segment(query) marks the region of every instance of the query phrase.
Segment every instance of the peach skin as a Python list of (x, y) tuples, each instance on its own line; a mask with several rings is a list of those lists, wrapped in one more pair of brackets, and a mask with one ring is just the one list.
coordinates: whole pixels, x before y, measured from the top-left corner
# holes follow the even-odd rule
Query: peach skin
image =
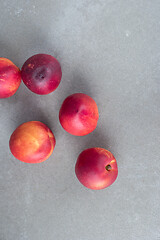
[(78, 179), (85, 187), (95, 190), (99, 190), (107, 187), (111, 185), (116, 180), (118, 173), (118, 169), (116, 161), (112, 153), (105, 149), (101, 148), (91, 148), (85, 150), (79, 155), (75, 168), (75, 172)]
[(52, 153), (56, 143), (55, 138), (52, 132), (46, 125), (41, 122), (37, 121), (32, 121), (24, 123), (23, 124), (16, 128), (16, 129), (12, 134), (10, 138), (9, 144), (11, 152), (14, 156), (16, 158), (21, 161), (28, 163), (39, 163), (44, 161), (49, 158), (49, 157)]
[(73, 135), (79, 136), (83, 136), (88, 134), (94, 130), (96, 128), (99, 116), (98, 109), (96, 102), (89, 96), (85, 94), (81, 93), (76, 93), (67, 97), (64, 101), (60, 109), (59, 115), (59, 119), (62, 126), (67, 132)]
[(8, 59), (4, 58), (0, 58), (0, 98), (6, 98), (10, 97), (15, 94), (15, 93), (19, 87), (21, 82), (21, 76), (19, 68), (12, 62)]
[(36, 54), (28, 59), (23, 65), (21, 71), (22, 79), (25, 85), (33, 92), (37, 94), (42, 95), (48, 94), (54, 91), (59, 85), (61, 80), (62, 74), (61, 68), (60, 64), (57, 59), (50, 55), (46, 54)]

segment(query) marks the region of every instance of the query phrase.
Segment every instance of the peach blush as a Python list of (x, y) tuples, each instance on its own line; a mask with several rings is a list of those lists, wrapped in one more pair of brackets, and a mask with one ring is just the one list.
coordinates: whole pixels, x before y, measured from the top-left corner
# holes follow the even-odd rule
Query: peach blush
[(73, 135), (79, 136), (83, 136), (88, 134), (94, 130), (96, 128), (99, 116), (98, 109), (96, 102), (89, 96), (85, 94), (81, 93), (76, 93), (67, 97), (64, 101), (60, 109), (59, 115), (59, 119), (62, 126), (67, 132)]
[(4, 58), (0, 58), (0, 98), (6, 98), (10, 97), (15, 94), (15, 93), (19, 87), (21, 82), (21, 76), (19, 68), (12, 62), (8, 59)]

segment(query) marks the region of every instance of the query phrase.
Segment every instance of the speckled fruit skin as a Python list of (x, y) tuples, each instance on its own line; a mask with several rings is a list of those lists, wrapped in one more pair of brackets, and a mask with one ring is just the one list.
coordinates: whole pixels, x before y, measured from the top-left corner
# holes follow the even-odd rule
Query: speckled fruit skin
[(68, 96), (64, 101), (60, 109), (59, 115), (59, 119), (62, 126), (67, 132), (73, 135), (80, 136), (86, 135), (93, 131), (96, 128), (99, 116), (98, 109), (96, 102), (89, 96), (85, 94), (81, 93), (75, 93), (75, 94)]
[(21, 72), (22, 79), (25, 85), (33, 92), (37, 94), (42, 95), (48, 94), (52, 92), (57, 88), (60, 83), (62, 75), (61, 67), (60, 64), (57, 59), (50, 55), (46, 54), (36, 54), (28, 59), (24, 64), (22, 67)]
[(31, 121), (29, 122), (23, 123), (23, 124), (16, 128), (16, 129), (12, 134), (10, 138), (9, 144), (11, 152), (14, 156), (16, 158), (21, 161), (28, 163), (39, 163), (44, 161), (49, 158), (49, 157), (52, 153), (56, 143), (55, 138), (53, 134), (49, 128), (44, 124), (42, 122), (36, 121)]
[(97, 190), (103, 189), (109, 186), (116, 180), (118, 173), (118, 169), (117, 165), (116, 160), (112, 154), (112, 153), (105, 149), (101, 148), (91, 148), (83, 151), (79, 156), (76, 163), (75, 170), (76, 175), (79, 181), (86, 187), (90, 189)]
[(6, 98), (10, 97), (15, 94), (15, 93), (19, 87), (21, 82), (21, 76), (19, 68), (12, 62), (8, 59), (4, 58), (0, 58), (0, 98)]

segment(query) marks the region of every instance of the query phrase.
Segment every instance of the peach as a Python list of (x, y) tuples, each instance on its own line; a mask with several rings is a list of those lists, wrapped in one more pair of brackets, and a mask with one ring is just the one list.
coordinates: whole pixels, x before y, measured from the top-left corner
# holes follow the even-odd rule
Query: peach
[(42, 95), (48, 94), (52, 92), (57, 88), (60, 83), (62, 75), (61, 68), (60, 64), (57, 59), (50, 55), (46, 54), (36, 54), (28, 59), (23, 65), (21, 71), (22, 79), (25, 85), (33, 92), (37, 94)]
[(105, 149), (101, 148), (91, 148), (83, 151), (79, 156), (76, 163), (75, 170), (76, 175), (79, 181), (86, 187), (95, 190), (97, 190), (105, 188), (111, 185), (116, 179), (118, 174), (118, 170), (116, 160), (112, 154), (112, 153)]
[(59, 119), (62, 126), (66, 131), (73, 135), (80, 136), (86, 135), (93, 131), (96, 128), (99, 116), (98, 109), (96, 102), (89, 96), (85, 94), (81, 93), (76, 93), (67, 97), (64, 101), (60, 109), (59, 115)]
[(15, 93), (19, 87), (21, 82), (21, 76), (19, 68), (12, 62), (8, 59), (4, 58), (0, 58), (0, 98), (7, 98), (15, 94)]
[(11, 152), (14, 156), (16, 158), (21, 161), (28, 163), (39, 163), (49, 158), (49, 157), (52, 153), (56, 143), (55, 138), (53, 134), (49, 128), (44, 124), (42, 122), (36, 121), (32, 121), (24, 123), (23, 124), (16, 128), (16, 129), (12, 134), (10, 138), (9, 144)]

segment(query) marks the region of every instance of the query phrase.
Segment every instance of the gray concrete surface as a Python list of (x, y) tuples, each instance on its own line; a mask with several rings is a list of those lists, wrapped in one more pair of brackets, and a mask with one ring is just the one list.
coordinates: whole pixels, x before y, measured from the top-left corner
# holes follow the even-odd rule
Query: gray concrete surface
[[(22, 83), (17, 93), (12, 98), (0, 100), (0, 240), (156, 240), (160, 239), (160, 164), (159, 160), (160, 137), (160, 4), (159, 0), (60, 0), (55, 1), (47, 0), (7, 0), (0, 3), (0, 56), (9, 58), (20, 67), (27, 58), (37, 53), (48, 53), (54, 55), (61, 62), (63, 73), (62, 81), (58, 89), (53, 93), (47, 96), (39, 96), (29, 91)], [(8, 142), (11, 134), (18, 125), (28, 120), (40, 120), (47, 124), (55, 134), (57, 142), (53, 155), (44, 163), (33, 165), (22, 163), (14, 158), (9, 151)], [(119, 169), (119, 175), (117, 180), (110, 188), (99, 191), (88, 190), (81, 185), (75, 177), (74, 168), (77, 156), (83, 149), (97, 146), (109, 149), (117, 158)], [(67, 134), (61, 127), (58, 120), (58, 112), (63, 99), (70, 94), (77, 92), (83, 92), (93, 97), (99, 106), (100, 117), (97, 129), (89, 135), (84, 137), (77, 137)]]

